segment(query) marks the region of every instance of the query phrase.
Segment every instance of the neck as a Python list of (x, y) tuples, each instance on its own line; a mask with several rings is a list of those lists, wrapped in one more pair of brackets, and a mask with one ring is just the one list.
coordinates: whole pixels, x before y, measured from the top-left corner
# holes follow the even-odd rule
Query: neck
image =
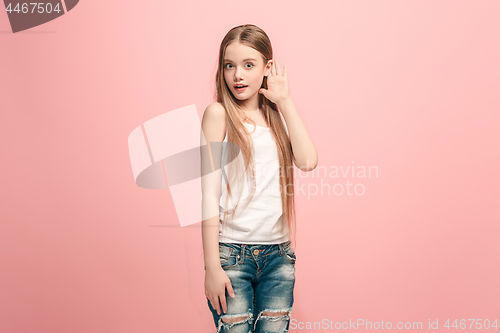
[(259, 95), (258, 93), (244, 101), (240, 101), (239, 105), (241, 110), (245, 112), (253, 114), (254, 113), (260, 112), (259, 103)]

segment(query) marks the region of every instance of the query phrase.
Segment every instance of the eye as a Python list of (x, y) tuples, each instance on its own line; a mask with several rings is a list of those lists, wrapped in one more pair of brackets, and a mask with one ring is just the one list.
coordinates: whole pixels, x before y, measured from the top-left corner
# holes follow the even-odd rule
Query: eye
[(229, 63), (226, 63), (224, 66), (224, 68), (229, 68), (226, 66), (233, 66)]
[(251, 65), (251, 67), (246, 67), (249, 68), (250, 68), (254, 66), (253, 63), (247, 63), (247, 65)]

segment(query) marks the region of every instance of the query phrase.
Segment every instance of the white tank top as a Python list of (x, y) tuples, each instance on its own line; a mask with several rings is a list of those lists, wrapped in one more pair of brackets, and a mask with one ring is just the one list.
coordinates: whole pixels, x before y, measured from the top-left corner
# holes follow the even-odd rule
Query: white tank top
[[(277, 244), (290, 240), (288, 228), (285, 222), (284, 232), (281, 232), (282, 214), (282, 207), (280, 190), (279, 161), (277, 147), (269, 127), (255, 126), (244, 123), (251, 134), (254, 146), (254, 164), (256, 187), (254, 196), (245, 208), (243, 203), (249, 192), (247, 180), (245, 174), (242, 194), (238, 207), (232, 219), (229, 217), (224, 230), (222, 226), (222, 221), (224, 214), (227, 192), (225, 176), (222, 176), (221, 187), (221, 197), (219, 202), (220, 216), (219, 242), (250, 244)], [(228, 167), (225, 162), (224, 146), (223, 144), (221, 164), (225, 169), (227, 175)], [(228, 206), (233, 208), (235, 203), (229, 197)], [(223, 142), (227, 142), (227, 133)]]

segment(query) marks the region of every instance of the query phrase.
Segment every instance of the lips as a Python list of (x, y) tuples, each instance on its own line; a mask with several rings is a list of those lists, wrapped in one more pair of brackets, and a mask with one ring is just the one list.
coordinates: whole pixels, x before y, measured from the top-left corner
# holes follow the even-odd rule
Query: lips
[(233, 86), (235, 87), (234, 88), (236, 92), (244, 92), (248, 86), (247, 85), (237, 84)]

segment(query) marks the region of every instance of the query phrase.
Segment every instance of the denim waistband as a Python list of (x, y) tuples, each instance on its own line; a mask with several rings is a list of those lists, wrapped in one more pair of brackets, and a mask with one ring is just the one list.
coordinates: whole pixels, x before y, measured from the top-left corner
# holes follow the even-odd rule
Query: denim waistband
[(219, 242), (219, 246), (224, 246), (232, 248), (234, 253), (243, 253), (243, 251), (248, 252), (252, 252), (258, 250), (263, 254), (271, 253), (277, 250), (281, 250), (292, 242), (289, 240), (282, 243), (276, 244), (247, 244), (233, 243), (229, 243)]

